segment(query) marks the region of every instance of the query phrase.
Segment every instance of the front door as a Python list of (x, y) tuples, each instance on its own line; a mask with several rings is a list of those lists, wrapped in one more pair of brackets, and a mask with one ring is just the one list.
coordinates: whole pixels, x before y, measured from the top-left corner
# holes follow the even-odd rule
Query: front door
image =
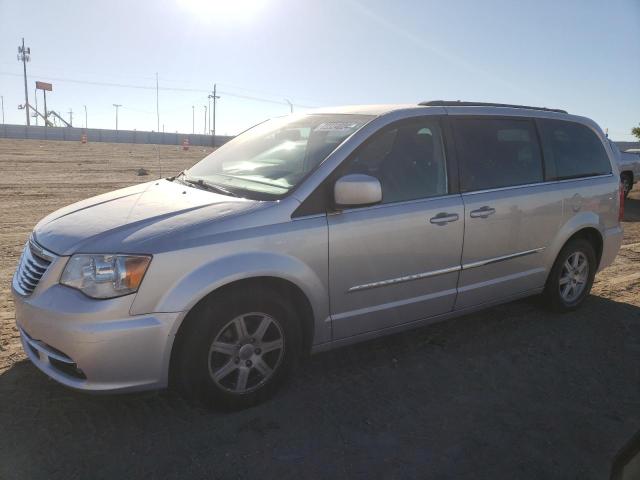
[(378, 177), (382, 185), (383, 201), (379, 205), (350, 209), (329, 215), (329, 275), (331, 314), (334, 340), (381, 329), (452, 311), (455, 302), (462, 247), (464, 210), (460, 194), (449, 195), (445, 158), (439, 121), (433, 117), (401, 121), (382, 129), (356, 151), (341, 170), (339, 174), (362, 173)]

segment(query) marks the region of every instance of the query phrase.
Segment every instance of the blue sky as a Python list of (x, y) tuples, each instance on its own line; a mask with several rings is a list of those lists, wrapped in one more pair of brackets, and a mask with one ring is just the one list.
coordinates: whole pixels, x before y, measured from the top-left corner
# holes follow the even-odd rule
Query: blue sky
[(195, 132), (204, 132), (204, 110), (209, 92), (217, 82), (221, 98), (218, 104), (217, 133), (234, 134), (265, 118), (288, 113), (288, 98), (299, 112), (311, 106), (368, 103), (414, 103), (427, 99), (455, 99), (516, 103), (556, 107), (593, 118), (617, 140), (631, 140), (630, 128), (640, 122), (640, 0), (531, 0), (447, 0), (326, 0), (313, 2), (296, 0), (158, 0), (152, 1), (0, 0), (0, 93), (4, 98), (6, 123), (25, 123), (24, 113), (16, 108), (24, 100), (22, 68), (15, 52), (22, 36), (32, 51), (28, 70), (31, 104), (35, 80), (52, 81), (55, 90), (48, 97), (48, 107), (64, 113), (74, 110), (74, 126), (83, 126), (85, 104), (90, 127), (114, 128), (115, 118), (113, 103), (122, 104), (118, 126), (123, 129), (156, 130), (155, 73), (160, 74), (160, 124), (168, 131), (192, 132), (192, 106), (195, 105)]

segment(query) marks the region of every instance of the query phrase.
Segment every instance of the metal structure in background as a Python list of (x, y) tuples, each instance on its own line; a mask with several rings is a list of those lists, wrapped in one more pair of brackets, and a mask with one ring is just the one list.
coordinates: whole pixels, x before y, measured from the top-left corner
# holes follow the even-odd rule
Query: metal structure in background
[(156, 131), (160, 132), (160, 127), (159, 106), (159, 89), (158, 74), (156, 71), (156, 109), (157, 123), (157, 127)]
[[(32, 115), (34, 119), (35, 117), (35, 123), (37, 127), (39, 125), (38, 118), (38, 104), (37, 89), (37, 85), (35, 89), (34, 89), (35, 109), (34, 113)], [(45, 124), (46, 126), (46, 121)]]
[(53, 127), (58, 126), (47, 119), (50, 117), (54, 117), (54, 123), (55, 121), (59, 121), (66, 127), (70, 128), (73, 126), (65, 120), (62, 116), (55, 111), (50, 109), (47, 113), (47, 118), (46, 116), (47, 121), (47, 125)]
[(40, 114), (37, 108), (37, 95), (36, 98), (36, 114), (42, 116), (44, 120), (45, 126), (53, 126), (53, 124), (48, 120), (49, 112), (47, 111), (46, 94), (47, 91), (52, 92), (52, 84), (50, 83), (39, 81), (34, 82), (36, 86), (36, 90), (43, 90), (44, 110), (44, 114)]
[(85, 105), (83, 105), (85, 114), (85, 123), (84, 127), (87, 128), (88, 128), (87, 111), (87, 106)]
[(25, 103), (24, 107), (26, 115), (26, 123), (28, 127), (30, 124), (29, 104), (28, 95), (27, 78), (26, 69), (26, 63), (30, 61), (30, 47), (25, 47), (24, 38), (22, 38), (22, 45), (18, 47), (18, 53), (17, 57), (19, 61), (22, 61), (23, 65), (24, 84), (25, 96)]
[(288, 99), (285, 98), (284, 100), (286, 101), (290, 108), (290, 113), (293, 113), (294, 111), (294, 106), (292, 102)]
[(196, 106), (192, 105), (192, 134), (195, 134), (195, 107)]
[(203, 105), (204, 111), (204, 125), (203, 134), (206, 135), (207, 133), (207, 105)]
[(208, 118), (208, 124), (207, 133), (211, 134), (211, 116), (212, 112), (211, 105), (211, 101), (212, 95), (210, 94), (207, 95), (208, 103), (208, 113), (209, 111)]
[(118, 131), (118, 112), (119, 108), (123, 105), (119, 104), (113, 104), (113, 105), (115, 108), (116, 115), (115, 118), (115, 130)]
[(4, 109), (4, 100), (3, 96), (0, 96), (0, 100), (2, 112), (2, 124), (6, 123), (5, 122)]
[(213, 146), (217, 145), (216, 144), (215, 142), (216, 130), (216, 101), (220, 98), (217, 94), (217, 84), (214, 84), (214, 88), (212, 93), (213, 107), (212, 117), (213, 121), (212, 126), (211, 132), (212, 131)]

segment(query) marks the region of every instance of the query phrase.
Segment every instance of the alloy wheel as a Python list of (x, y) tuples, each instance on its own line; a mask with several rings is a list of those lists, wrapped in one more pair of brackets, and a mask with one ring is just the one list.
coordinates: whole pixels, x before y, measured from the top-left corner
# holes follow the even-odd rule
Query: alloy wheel
[(276, 319), (264, 313), (254, 312), (237, 316), (222, 328), (210, 346), (208, 358), (209, 373), (212, 380), (221, 388), (234, 394), (243, 394), (255, 390), (265, 384), (274, 374), (281, 362), (284, 354), (285, 340), (282, 328)]
[(589, 263), (586, 255), (582, 251), (578, 251), (571, 254), (567, 259), (563, 265), (560, 276), (559, 285), (560, 294), (562, 298), (566, 303), (570, 303), (576, 300), (583, 292), (587, 284), (589, 276)]

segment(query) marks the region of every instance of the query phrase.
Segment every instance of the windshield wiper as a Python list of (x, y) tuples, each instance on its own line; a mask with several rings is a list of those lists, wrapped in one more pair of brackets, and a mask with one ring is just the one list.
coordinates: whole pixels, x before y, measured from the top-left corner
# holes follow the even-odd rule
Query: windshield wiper
[(201, 179), (194, 180), (194, 179), (187, 178), (184, 175), (181, 181), (189, 184), (206, 190), (215, 192), (234, 197), (239, 197), (239, 195), (216, 184), (211, 183)]

